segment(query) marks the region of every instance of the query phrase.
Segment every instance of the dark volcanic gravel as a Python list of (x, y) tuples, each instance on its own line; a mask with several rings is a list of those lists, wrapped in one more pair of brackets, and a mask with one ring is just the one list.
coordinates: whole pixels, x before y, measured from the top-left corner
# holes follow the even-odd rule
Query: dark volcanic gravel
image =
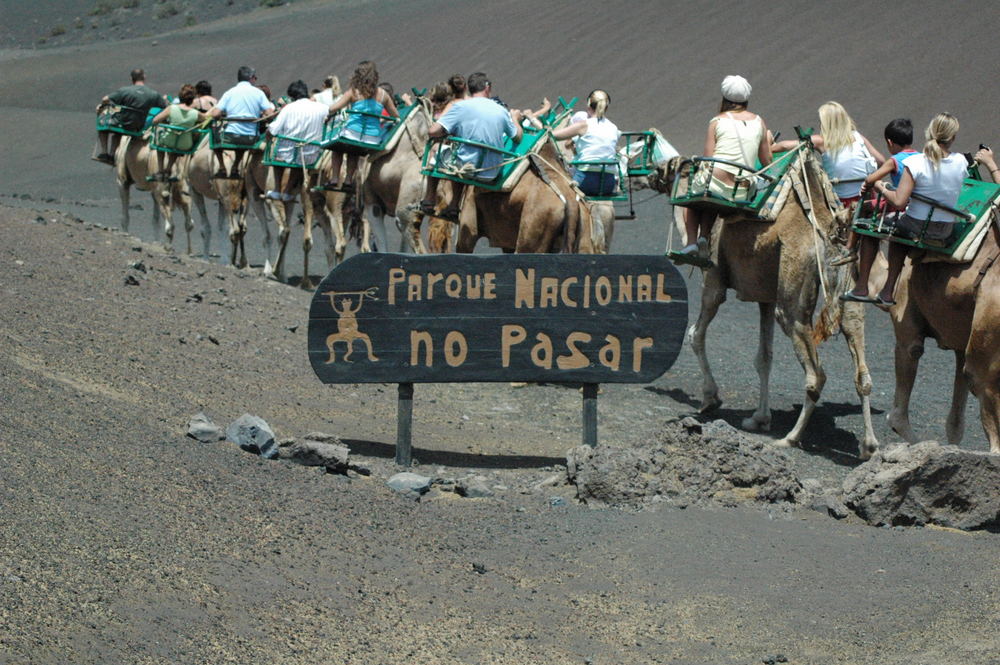
[[(0, 663), (623, 663), (756, 663), (780, 653), (793, 663), (994, 663), (1000, 650), (997, 535), (930, 529), (875, 529), (851, 519), (837, 522), (815, 511), (743, 505), (725, 509), (660, 505), (638, 512), (582, 507), (563, 480), (564, 451), (578, 443), (579, 392), (549, 385), (514, 390), (505, 385), (417, 386), (417, 471), (441, 480), (482, 474), (496, 495), (473, 500), (436, 487), (418, 503), (388, 490), (395, 419), (394, 386), (321, 386), (309, 369), (303, 337), (309, 294), (253, 275), (171, 255), (129, 237), (47, 213), (1, 210), (0, 229)], [(203, 409), (223, 427), (245, 411), (265, 418), (281, 438), (318, 430), (341, 436), (370, 475), (335, 475), (285, 462), (261, 460), (226, 442), (202, 443), (185, 436), (188, 419)], [(611, 386), (601, 397), (603, 438), (633, 442), (652, 435), (668, 417), (691, 409), (658, 391)], [(791, 451), (798, 468), (834, 484), (850, 466), (814, 452)]]

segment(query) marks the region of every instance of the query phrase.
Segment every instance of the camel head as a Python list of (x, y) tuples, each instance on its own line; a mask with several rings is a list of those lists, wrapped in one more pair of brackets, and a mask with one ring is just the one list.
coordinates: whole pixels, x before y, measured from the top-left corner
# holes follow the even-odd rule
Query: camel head
[(690, 162), (691, 159), (677, 156), (665, 161), (656, 164), (655, 169), (648, 177), (648, 187), (655, 191), (669, 195), (673, 186), (675, 178), (682, 172), (685, 165)]

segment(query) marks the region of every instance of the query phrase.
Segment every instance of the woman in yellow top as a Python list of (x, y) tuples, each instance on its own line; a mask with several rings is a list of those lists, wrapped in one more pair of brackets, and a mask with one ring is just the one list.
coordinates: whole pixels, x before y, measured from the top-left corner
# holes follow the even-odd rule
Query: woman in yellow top
[[(710, 121), (705, 142), (704, 155), (744, 165), (752, 170), (758, 160), (763, 167), (769, 165), (772, 157), (766, 124), (760, 116), (747, 110), (752, 87), (746, 79), (737, 75), (725, 76), (721, 86), (722, 98), (719, 113)], [(685, 225), (687, 244), (680, 252), (672, 255), (675, 261), (697, 265), (706, 268), (711, 266), (708, 250), (711, 232), (716, 216), (715, 211), (686, 208), (685, 213)], [(737, 167), (715, 162), (712, 170), (709, 188), (713, 193), (728, 198), (736, 187), (736, 191), (746, 186), (742, 183), (737, 187), (736, 177), (741, 173)]]

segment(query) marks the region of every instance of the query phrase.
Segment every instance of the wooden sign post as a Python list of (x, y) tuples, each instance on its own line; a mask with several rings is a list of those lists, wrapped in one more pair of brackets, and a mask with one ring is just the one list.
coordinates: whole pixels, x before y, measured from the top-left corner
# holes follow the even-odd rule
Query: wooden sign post
[(333, 270), (318, 286), (310, 308), (308, 343), (311, 366), (323, 383), (399, 383), (396, 463), (410, 465), (413, 384), (424, 382), (550, 382), (583, 384), (583, 443), (593, 446), (597, 443), (597, 395), (599, 382), (649, 383), (671, 367), (680, 351), (687, 324), (687, 291), (681, 275), (665, 257), (636, 255), (427, 255), (357, 254)]

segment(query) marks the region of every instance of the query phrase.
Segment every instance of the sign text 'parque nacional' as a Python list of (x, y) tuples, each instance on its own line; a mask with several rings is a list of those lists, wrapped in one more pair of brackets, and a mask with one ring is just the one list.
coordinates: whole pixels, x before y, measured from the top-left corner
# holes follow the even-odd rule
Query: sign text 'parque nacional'
[(687, 323), (687, 287), (674, 265), (664, 257), (636, 255), (415, 255), (370, 253), (355, 255), (332, 271), (317, 288), (310, 309), (308, 343), (311, 365), (324, 383), (515, 381), (603, 383), (608, 382), (650, 382), (671, 366), (680, 351)]

